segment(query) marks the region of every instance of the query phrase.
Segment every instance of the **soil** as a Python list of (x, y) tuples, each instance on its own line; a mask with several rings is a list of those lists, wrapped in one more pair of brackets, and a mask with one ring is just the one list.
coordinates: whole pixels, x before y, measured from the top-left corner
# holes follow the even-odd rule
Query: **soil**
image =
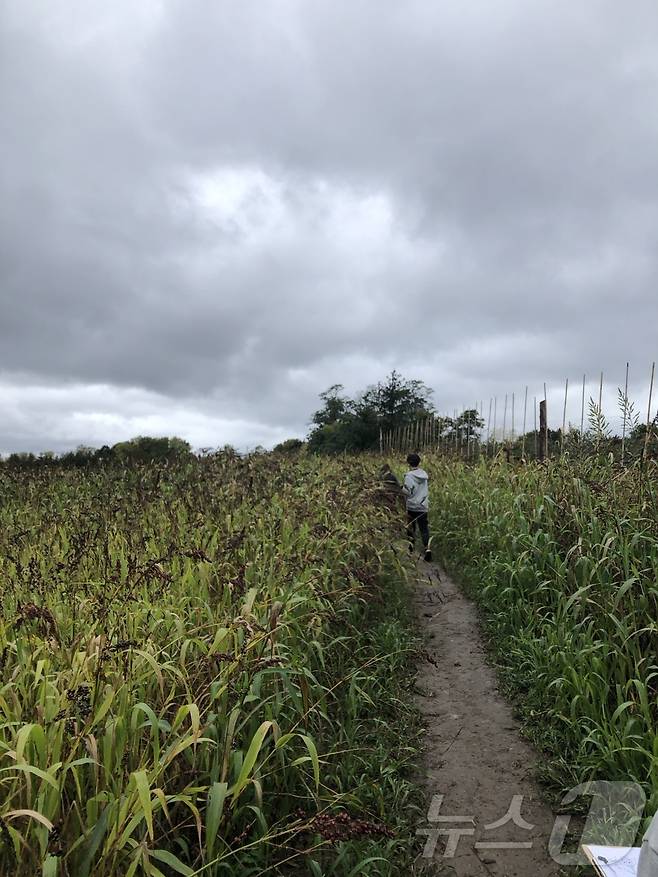
[[(499, 693), (495, 671), (488, 663), (475, 606), (464, 596), (454, 582), (434, 565), (420, 561), (414, 601), (419, 623), (426, 640), (426, 654), (418, 669), (416, 696), (426, 727), (425, 780), (428, 801), (442, 794), (443, 800), (434, 799), (434, 812), (419, 826), (425, 847), (425, 859), (435, 863), (437, 874), (455, 877), (547, 877), (564, 873), (546, 851), (555, 819), (532, 776), (539, 756), (520, 736), (520, 727), (508, 702)], [(447, 855), (448, 829), (466, 829), (474, 833), (460, 835), (453, 857)], [(521, 817), (495, 828), (485, 828), (503, 820), (515, 800)], [(526, 847), (505, 848), (486, 846), (492, 843), (517, 843)], [(437, 837), (422, 832), (439, 828), (445, 833)], [(432, 852), (432, 837), (438, 839)]]

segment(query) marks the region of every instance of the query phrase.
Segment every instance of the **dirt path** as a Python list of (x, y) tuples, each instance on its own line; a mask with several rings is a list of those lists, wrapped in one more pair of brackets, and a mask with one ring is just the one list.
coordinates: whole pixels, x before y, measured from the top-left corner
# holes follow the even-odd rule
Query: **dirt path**
[[(475, 608), (442, 571), (439, 578), (435, 566), (420, 562), (414, 602), (421, 628), (426, 638), (427, 657), (418, 669), (417, 700), (427, 727), (425, 766), (428, 797), (443, 795), (442, 801), (434, 797), (433, 810), (421, 827), (424, 831), (442, 830), (432, 855), (433, 835), (422, 834), (426, 839), (425, 857), (439, 864), (438, 874), (455, 877), (546, 877), (560, 874), (560, 868), (548, 857), (547, 846), (555, 816), (541, 800), (531, 774), (538, 755), (520, 738), (518, 725), (506, 700), (498, 693), (496, 675), (486, 661)], [(448, 829), (467, 829), (474, 833), (460, 835), (453, 857), (445, 856)], [(484, 828), (503, 819), (515, 800), (519, 806), (516, 820), (496, 828)], [(480, 845), (513, 842), (527, 846), (514, 848), (484, 847)]]

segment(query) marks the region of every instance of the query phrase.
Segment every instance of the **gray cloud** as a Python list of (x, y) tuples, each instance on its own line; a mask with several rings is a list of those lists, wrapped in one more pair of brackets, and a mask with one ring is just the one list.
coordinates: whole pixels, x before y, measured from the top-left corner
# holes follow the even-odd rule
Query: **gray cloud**
[(623, 8), (609, 0), (437, 4), (419, 0), (399, 6), (364, 0), (349, 4), (276, 0), (268, 4), (162, 0), (138, 4), (11, 0), (0, 13), (0, 220), (0, 450), (49, 447), (122, 438), (149, 423), (208, 444), (254, 444), (304, 430), (319, 390), (338, 380), (354, 391), (394, 367), (429, 382), (444, 410), (547, 381), (552, 385), (604, 369), (611, 395), (630, 357), (635, 391), (643, 394), (658, 347), (658, 6), (647, 0)]

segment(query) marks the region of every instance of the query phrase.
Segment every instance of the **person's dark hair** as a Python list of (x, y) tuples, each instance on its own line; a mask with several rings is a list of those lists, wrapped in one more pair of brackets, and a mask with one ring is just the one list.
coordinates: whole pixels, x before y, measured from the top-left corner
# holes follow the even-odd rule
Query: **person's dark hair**
[(420, 465), (421, 459), (419, 455), (415, 453), (409, 453), (406, 458), (406, 462), (412, 467), (416, 467)]

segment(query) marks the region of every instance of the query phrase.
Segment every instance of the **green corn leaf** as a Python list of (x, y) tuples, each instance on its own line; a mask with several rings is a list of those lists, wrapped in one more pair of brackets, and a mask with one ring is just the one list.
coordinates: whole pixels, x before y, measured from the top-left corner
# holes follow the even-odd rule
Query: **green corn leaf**
[(310, 756), (313, 768), (316, 792), (316, 795), (319, 791), (320, 777), (320, 764), (316, 746), (312, 738), (308, 735), (299, 735), (305, 744)]
[(58, 877), (60, 862), (59, 858), (49, 854), (43, 862), (42, 871), (42, 877)]
[(108, 806), (104, 808), (90, 835), (89, 840), (84, 849), (84, 855), (77, 872), (78, 877), (89, 877), (93, 861), (100, 846), (107, 829), (108, 821), (112, 808)]
[(242, 791), (247, 784), (265, 738), (272, 725), (272, 721), (265, 721), (260, 726), (254, 735), (248, 749), (237, 781), (229, 792), (233, 798), (234, 805)]
[(149, 850), (150, 857), (164, 863), (178, 873), (189, 877), (195, 873), (192, 868), (186, 865), (177, 857), (172, 853), (166, 850), (161, 849)]
[(146, 771), (143, 770), (133, 773), (133, 776), (137, 790), (139, 799), (144, 815), (150, 839), (153, 841), (154, 837), (153, 814), (151, 795), (149, 781)]
[(53, 775), (54, 772), (61, 767), (61, 763), (51, 766), (50, 771), (46, 771), (29, 764), (20, 764), (0, 769), (0, 773), (11, 771), (20, 771), (34, 775), (43, 780), (56, 790), (59, 790), (59, 784)]
[(224, 782), (214, 782), (209, 791), (206, 813), (206, 845), (208, 860), (213, 858), (222, 817), (225, 802), (228, 792), (228, 785)]

